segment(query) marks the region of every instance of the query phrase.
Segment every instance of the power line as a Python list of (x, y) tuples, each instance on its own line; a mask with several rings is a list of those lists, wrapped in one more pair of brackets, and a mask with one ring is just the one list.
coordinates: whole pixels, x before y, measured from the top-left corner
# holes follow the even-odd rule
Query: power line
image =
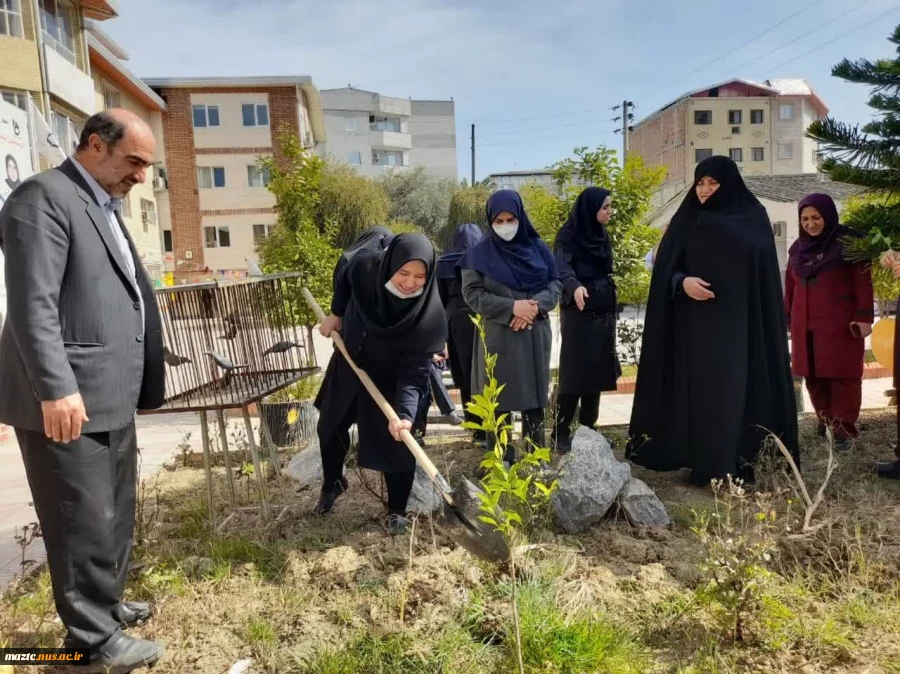
[(565, 116), (572, 116), (591, 113), (594, 114), (605, 111), (606, 107), (600, 109), (584, 110), (575, 112), (555, 113), (524, 118), (508, 119), (498, 119), (479, 122), (478, 126), (512, 123), (516, 123)]
[[(586, 134), (576, 134), (572, 135), (555, 137), (546, 137), (535, 139), (531, 139), (499, 143), (485, 144), (478, 145), (480, 148), (506, 146), (524, 144), (526, 143), (535, 145), (541, 143), (551, 141), (572, 139), (573, 138), (584, 138)], [(589, 135), (614, 134), (616, 130), (609, 129), (605, 130), (599, 131)]]
[(570, 124), (564, 124), (512, 131), (483, 134), (479, 134), (479, 138), (491, 138), (514, 135), (520, 135), (530, 133), (536, 133), (546, 131), (551, 131), (566, 128), (580, 128), (588, 126), (595, 126), (598, 122), (596, 121), (574, 123)]

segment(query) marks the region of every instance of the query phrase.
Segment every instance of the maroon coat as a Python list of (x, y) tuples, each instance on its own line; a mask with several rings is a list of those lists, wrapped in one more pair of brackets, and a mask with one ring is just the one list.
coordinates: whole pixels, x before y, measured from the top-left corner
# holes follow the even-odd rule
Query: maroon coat
[(807, 333), (812, 332), (814, 364), (814, 376), (818, 378), (850, 379), (863, 377), (865, 339), (854, 336), (850, 329), (850, 322), (872, 323), (874, 319), (874, 303), (871, 273), (867, 265), (861, 264), (848, 265), (824, 271), (815, 276), (805, 279), (797, 275), (790, 264), (786, 272), (785, 295), (785, 307), (792, 340), (792, 367), (795, 375), (808, 377), (813, 374), (808, 351)]

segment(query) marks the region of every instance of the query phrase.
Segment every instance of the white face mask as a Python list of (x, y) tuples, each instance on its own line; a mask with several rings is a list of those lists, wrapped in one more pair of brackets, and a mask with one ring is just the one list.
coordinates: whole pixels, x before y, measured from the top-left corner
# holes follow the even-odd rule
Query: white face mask
[(494, 232), (502, 239), (507, 242), (512, 240), (516, 236), (519, 226), (518, 221), (513, 223), (497, 225), (492, 225)]
[(424, 291), (424, 287), (417, 290), (411, 294), (405, 294), (396, 288), (390, 280), (383, 286), (390, 294), (400, 299), (412, 299), (421, 296)]

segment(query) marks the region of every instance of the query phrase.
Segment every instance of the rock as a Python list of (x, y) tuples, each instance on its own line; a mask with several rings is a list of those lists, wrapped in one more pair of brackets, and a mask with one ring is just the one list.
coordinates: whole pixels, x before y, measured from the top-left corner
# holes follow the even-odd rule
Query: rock
[(442, 509), (444, 501), (439, 491), (432, 483), (423, 469), (417, 463), (415, 478), (407, 506), (407, 512), (417, 514), (429, 514), (437, 510)]
[(619, 505), (631, 524), (652, 527), (667, 527), (671, 522), (663, 504), (649, 487), (642, 481), (632, 477), (622, 489), (618, 499)]
[(284, 474), (296, 481), (299, 489), (303, 489), (316, 484), (321, 485), (323, 478), (323, 473), (320, 450), (316, 449), (307, 449), (300, 452), (293, 457), (284, 469)]
[(600, 434), (586, 427), (580, 427), (573, 437), (572, 449), (561, 461), (558, 488), (552, 497), (552, 504), (557, 521), (562, 529), (569, 533), (579, 533), (586, 530), (603, 518), (630, 477), (630, 465), (617, 461), (607, 440)]

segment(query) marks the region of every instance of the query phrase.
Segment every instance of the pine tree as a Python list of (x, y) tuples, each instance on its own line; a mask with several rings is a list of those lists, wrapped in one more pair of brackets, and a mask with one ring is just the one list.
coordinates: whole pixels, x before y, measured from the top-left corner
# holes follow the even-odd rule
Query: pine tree
[(863, 238), (848, 241), (847, 254), (853, 261), (874, 260), (889, 249), (900, 249), (900, 25), (888, 39), (897, 47), (898, 58), (873, 61), (864, 58), (853, 62), (846, 58), (832, 68), (832, 75), (848, 82), (868, 85), (873, 89), (868, 104), (876, 113), (876, 119), (862, 126), (844, 123), (829, 117), (814, 122), (806, 132), (809, 137), (819, 142), (826, 157), (821, 168), (835, 181), (864, 187), (868, 196), (843, 223), (863, 233)]

